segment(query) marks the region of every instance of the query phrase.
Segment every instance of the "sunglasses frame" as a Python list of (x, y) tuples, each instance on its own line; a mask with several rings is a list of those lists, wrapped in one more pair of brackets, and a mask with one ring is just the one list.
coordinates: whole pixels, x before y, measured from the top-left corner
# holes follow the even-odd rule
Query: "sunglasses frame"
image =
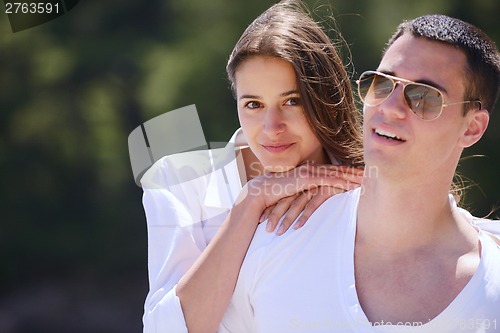
[[(376, 71), (366, 71), (361, 74), (359, 79), (355, 81), (357, 85), (358, 94), (360, 98), (365, 105), (372, 106), (377, 106), (381, 104), (387, 100), (391, 96), (395, 90), (398, 83), (402, 85), (402, 94), (403, 94), (405, 103), (415, 116), (419, 119), (425, 121), (431, 121), (436, 119), (440, 117), (444, 108), (453, 105), (463, 104), (470, 103), (478, 103), (481, 110), (482, 104), (480, 100), (469, 100), (457, 102), (447, 103), (444, 102), (444, 96), (442, 92), (437, 88), (427, 84), (412, 81), (397, 77), (391, 75)], [(408, 103), (407, 98), (405, 94), (405, 88), (411, 84), (426, 87), (434, 91), (437, 91), (441, 97), (441, 107), (439, 111), (435, 117), (430, 119), (425, 119), (419, 116), (411, 107)], [(392, 82), (393, 86), (389, 94), (384, 98), (380, 102), (372, 104), (366, 102), (361, 93), (360, 87), (363, 76), (367, 76), (370, 75), (373, 77), (380, 76), (388, 79)], [(372, 84), (370, 84), (368, 91), (371, 89)]]

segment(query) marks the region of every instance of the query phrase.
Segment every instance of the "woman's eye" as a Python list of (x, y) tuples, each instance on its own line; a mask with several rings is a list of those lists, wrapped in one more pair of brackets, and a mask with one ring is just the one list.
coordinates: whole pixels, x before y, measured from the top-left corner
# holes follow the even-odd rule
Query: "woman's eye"
[(291, 98), (287, 100), (286, 99), (285, 105), (292, 106), (296, 106), (301, 105), (301, 102), (299, 97), (294, 97), (296, 98)]
[(261, 107), (263, 105), (259, 102), (255, 101), (250, 101), (246, 103), (245, 106), (246, 107), (250, 109), (256, 109)]

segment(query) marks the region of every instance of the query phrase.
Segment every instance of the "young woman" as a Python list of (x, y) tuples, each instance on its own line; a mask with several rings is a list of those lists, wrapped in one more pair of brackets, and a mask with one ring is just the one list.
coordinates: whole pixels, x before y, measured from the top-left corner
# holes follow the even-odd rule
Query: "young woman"
[[(209, 171), (198, 177), (180, 180), (175, 176), (176, 157), (168, 156), (157, 162), (145, 175), (142, 181), (144, 190), (144, 205), (148, 222), (150, 291), (146, 299), (143, 332), (215, 332), (230, 299), (243, 259), (258, 224), (271, 214), (268, 230), (274, 230), (278, 219), (286, 210), (290, 211), (278, 228), (277, 234), (285, 232), (297, 215), (304, 211), (294, 227), (299, 228), (318, 205), (336, 192), (349, 189), (360, 181), (362, 161), (361, 128), (346, 70), (331, 40), (303, 9), (298, 1), (283, 1), (269, 8), (246, 29), (230, 55), (227, 70), (237, 102), (239, 117), (242, 129), (236, 132), (231, 141), (236, 146), (247, 145), (250, 149), (241, 149), (241, 154), (234, 155), (216, 169), (210, 162)], [(193, 161), (204, 152), (191, 152), (189, 158)], [(190, 165), (182, 165), (182, 172), (189, 174)], [(210, 151), (210, 161), (216, 160)], [(274, 207), (274, 212), (270, 213), (269, 207)]]

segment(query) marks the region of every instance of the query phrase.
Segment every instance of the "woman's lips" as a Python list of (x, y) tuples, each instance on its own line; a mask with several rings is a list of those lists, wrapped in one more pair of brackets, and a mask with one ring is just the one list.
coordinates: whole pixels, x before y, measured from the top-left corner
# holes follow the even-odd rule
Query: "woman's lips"
[(270, 152), (275, 153), (277, 153), (285, 151), (290, 147), (294, 144), (293, 143), (291, 144), (280, 144), (266, 145), (262, 145), (264, 148)]

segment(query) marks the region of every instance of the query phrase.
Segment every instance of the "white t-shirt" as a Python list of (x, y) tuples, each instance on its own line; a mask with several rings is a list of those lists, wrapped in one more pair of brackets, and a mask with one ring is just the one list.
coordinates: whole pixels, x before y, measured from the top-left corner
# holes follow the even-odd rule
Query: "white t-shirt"
[[(231, 303), (220, 325), (219, 332), (243, 333), (336, 332), (487, 332), (500, 331), (500, 247), (482, 231), (478, 232), (482, 247), (480, 264), (474, 275), (459, 295), (440, 315), (426, 323), (378, 323), (370, 324), (359, 303), (354, 282), (354, 248), (357, 208), (360, 190), (358, 189), (331, 198), (321, 205), (300, 230), (289, 229), (283, 236), (278, 236), (266, 232), (263, 225), (259, 226), (245, 258)], [(484, 221), (480, 222), (492, 231), (500, 233), (500, 222)], [(473, 218), (467, 212), (454, 206), (455, 213), (462, 214), (473, 224)]]

